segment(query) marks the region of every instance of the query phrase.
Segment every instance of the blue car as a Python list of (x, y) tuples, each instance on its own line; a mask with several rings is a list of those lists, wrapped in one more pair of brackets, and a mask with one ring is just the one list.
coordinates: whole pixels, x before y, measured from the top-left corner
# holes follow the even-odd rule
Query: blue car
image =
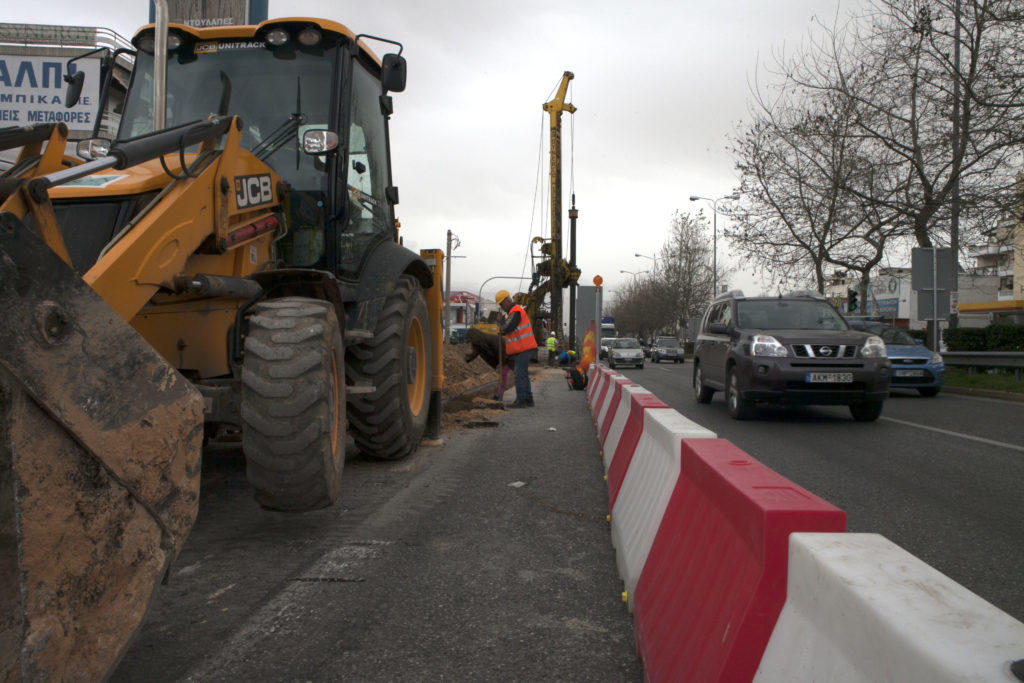
[(905, 331), (884, 323), (860, 321), (847, 321), (851, 328), (877, 335), (885, 342), (887, 355), (892, 367), (890, 389), (916, 389), (922, 396), (933, 397), (938, 394), (944, 382), (944, 365), (941, 355), (934, 352), (918, 342)]

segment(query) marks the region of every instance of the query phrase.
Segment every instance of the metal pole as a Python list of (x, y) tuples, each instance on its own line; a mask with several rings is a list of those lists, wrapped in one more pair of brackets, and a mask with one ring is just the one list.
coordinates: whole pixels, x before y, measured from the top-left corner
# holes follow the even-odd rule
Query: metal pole
[(933, 271), (932, 275), (933, 295), (933, 351), (939, 352), (939, 324), (937, 304), (938, 299), (937, 258), (937, 247), (932, 246), (933, 258)]
[(717, 287), (717, 199), (713, 203), (713, 286), (712, 301), (718, 295)]
[[(569, 347), (577, 349), (576, 334), (576, 310), (577, 284), (574, 279), (570, 285), (569, 318)], [(572, 205), (568, 213), (570, 220), (570, 268), (573, 272), (576, 267), (576, 227), (578, 215), (578, 211), (575, 206), (575, 195), (574, 192), (571, 196)]]
[[(954, 44), (953, 116), (953, 159), (952, 170), (955, 175), (953, 180), (951, 210), (951, 233), (950, 242), (952, 261), (951, 291), (958, 291), (958, 264), (960, 204), (960, 177), (961, 164), (958, 160), (961, 133), (960, 118), (960, 45), (961, 11), (961, 0), (956, 0), (954, 8), (955, 21)], [(955, 328), (958, 324), (958, 315), (949, 313), (949, 328)]]
[(167, 0), (154, 0), (155, 33), (154, 38), (154, 62), (153, 85), (154, 89), (153, 104), (153, 115), (154, 131), (163, 130), (166, 126), (166, 79), (167, 57), (167, 39), (169, 16)]
[(447, 232), (446, 267), (445, 268), (445, 297), (443, 309), (444, 311), (444, 319), (442, 327), (444, 339), (442, 340), (442, 344), (449, 344), (450, 324), (450, 294), (452, 238), (452, 232), (449, 228)]
[(596, 288), (595, 297), (595, 356), (594, 363), (598, 363), (600, 360), (601, 336), (602, 304), (603, 288), (599, 284)]

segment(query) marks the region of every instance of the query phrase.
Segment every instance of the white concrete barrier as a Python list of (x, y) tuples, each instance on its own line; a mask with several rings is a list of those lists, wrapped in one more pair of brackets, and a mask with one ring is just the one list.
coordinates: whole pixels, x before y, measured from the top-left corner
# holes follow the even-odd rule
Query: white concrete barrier
[(599, 430), (604, 423), (612, 397), (616, 388), (615, 386), (616, 380), (627, 380), (626, 376), (610, 371), (606, 371), (606, 376), (607, 390), (603, 386), (599, 388), (599, 393), (595, 398), (595, 419)]
[(622, 386), (622, 393), (614, 414), (606, 436), (602, 444), (602, 454), (605, 472), (607, 473), (612, 458), (620, 440), (631, 409), (631, 396), (638, 394), (652, 394), (649, 390), (635, 384)]
[(960, 681), (1017, 681), (1009, 671), (1009, 663), (1024, 657), (1024, 625), (882, 536), (875, 534), (825, 534), (795, 533), (790, 535), (787, 598), (755, 676), (756, 681), (926, 681), (933, 683)]
[(643, 430), (612, 510), (612, 541), (617, 550), (617, 566), (626, 588), (630, 609), (634, 590), (679, 475), (682, 438), (717, 438), (714, 433), (686, 418), (673, 408), (646, 410), (644, 417)]

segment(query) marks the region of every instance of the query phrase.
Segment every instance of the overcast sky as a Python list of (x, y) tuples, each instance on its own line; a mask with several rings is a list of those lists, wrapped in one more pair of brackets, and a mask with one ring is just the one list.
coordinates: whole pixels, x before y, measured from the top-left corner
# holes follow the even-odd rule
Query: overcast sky
[[(408, 88), (397, 96), (391, 125), (394, 178), (402, 194), (397, 210), (408, 247), (443, 247), (448, 228), (462, 239), (453, 271), (453, 288), (477, 291), (488, 276), (522, 274), (530, 237), (549, 230), (548, 208), (535, 209), (539, 146), (544, 138), (541, 187), (547, 188), (547, 126), (542, 107), (566, 69), (576, 74), (570, 92), (578, 113), (563, 116), (564, 162), (563, 214), (568, 209), (571, 130), (575, 130), (575, 189), (579, 211), (577, 259), (585, 285), (598, 273), (612, 291), (628, 277), (619, 270), (644, 271), (652, 264), (633, 253), (655, 254), (662, 244), (674, 210), (696, 210), (690, 194), (718, 197), (729, 193), (737, 183), (726, 138), (746, 115), (749, 87), (759, 63), (769, 59), (773, 49), (796, 46), (805, 38), (815, 15), (830, 21), (840, 0), (732, 0), (505, 2), (474, 0), (340, 2), (319, 0), (269, 0), (269, 16), (320, 16), (341, 22), (354, 31), (401, 40), (408, 63)], [(3, 21), (107, 26), (128, 37), (149, 18), (146, 0), (6, 4)], [(760, 283), (741, 272), (730, 284), (757, 291)], [(484, 294), (506, 287), (515, 291), (515, 283), (494, 281)], [(729, 262), (727, 243), (719, 239), (719, 259)], [(568, 255), (568, 218), (563, 220)]]

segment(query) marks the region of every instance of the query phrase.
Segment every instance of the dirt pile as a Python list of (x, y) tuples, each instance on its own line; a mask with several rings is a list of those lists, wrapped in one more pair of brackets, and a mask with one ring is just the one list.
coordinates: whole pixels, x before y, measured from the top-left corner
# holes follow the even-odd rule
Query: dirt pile
[[(498, 372), (478, 357), (468, 364), (465, 360), (465, 355), (471, 352), (472, 348), (469, 344), (446, 344), (443, 349), (445, 384), (442, 394), (444, 405), (441, 420), (441, 428), (443, 433), (466, 428), (485, 428), (497, 426), (496, 418), (504, 412), (503, 402), (493, 400), (494, 384), (498, 377)], [(492, 385), (476, 395), (471, 390)]]
[(465, 357), (473, 348), (468, 344), (446, 344), (443, 348), (443, 361), (445, 381), (442, 397), (446, 399), (456, 396), (466, 391), (493, 382), (497, 382), (498, 372), (478, 357), (469, 363), (465, 362)]

